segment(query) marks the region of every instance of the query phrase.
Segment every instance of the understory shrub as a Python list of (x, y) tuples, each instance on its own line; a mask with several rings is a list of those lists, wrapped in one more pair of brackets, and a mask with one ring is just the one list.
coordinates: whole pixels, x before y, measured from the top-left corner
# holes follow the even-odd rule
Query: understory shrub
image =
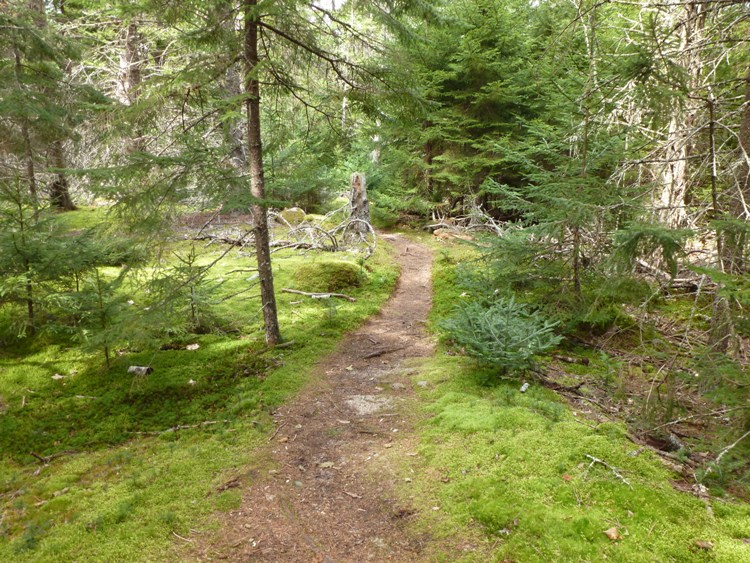
[(465, 348), (467, 353), (481, 361), (499, 369), (501, 375), (525, 370), (533, 367), (533, 357), (556, 346), (562, 339), (553, 332), (557, 324), (544, 319), (540, 314), (517, 302), (513, 298), (496, 300), (488, 305), (477, 302), (471, 302), (457, 306), (454, 314), (440, 325), (447, 332), (456, 344)]

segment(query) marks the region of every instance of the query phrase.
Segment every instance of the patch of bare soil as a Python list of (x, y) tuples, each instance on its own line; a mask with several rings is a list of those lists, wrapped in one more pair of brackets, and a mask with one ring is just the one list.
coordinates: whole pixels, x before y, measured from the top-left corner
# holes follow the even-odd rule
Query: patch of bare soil
[(221, 517), (220, 530), (212, 537), (193, 535), (192, 556), (200, 560), (265, 561), (406, 561), (419, 559), (430, 538), (416, 537), (405, 529), (412, 510), (399, 504), (393, 491), (395, 475), (381, 461), (386, 450), (409, 438), (410, 416), (404, 405), (413, 391), (405, 361), (433, 354), (434, 343), (423, 327), (431, 306), (431, 252), (427, 248), (397, 236), (385, 236), (397, 247), (402, 273), (394, 294), (379, 314), (354, 333), (347, 336), (336, 351), (317, 365), (313, 383), (299, 397), (276, 412), (277, 431), (269, 445), (273, 469), (245, 491), (241, 507)]

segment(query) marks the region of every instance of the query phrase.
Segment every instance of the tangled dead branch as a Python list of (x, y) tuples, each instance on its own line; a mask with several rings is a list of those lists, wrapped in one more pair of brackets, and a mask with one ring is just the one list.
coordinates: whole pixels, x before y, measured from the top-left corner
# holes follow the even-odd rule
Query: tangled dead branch
[(497, 221), (488, 214), (479, 204), (473, 203), (465, 215), (457, 216), (449, 216), (444, 212), (438, 210), (432, 211), (432, 224), (427, 225), (424, 229), (434, 233), (440, 229), (444, 229), (450, 232), (456, 233), (479, 232), (487, 232), (495, 234), (498, 236), (504, 236), (506, 229)]
[[(335, 210), (316, 220), (305, 220), (294, 226), (277, 211), (269, 211), (269, 223), (278, 227), (273, 229), (270, 245), (274, 252), (286, 249), (305, 250), (317, 250), (327, 252), (350, 252), (360, 254), (367, 260), (375, 251), (377, 246), (377, 236), (370, 222), (351, 217), (347, 206)], [(211, 223), (216, 216), (203, 225), (197, 235), (191, 236), (192, 240), (231, 245), (242, 250), (253, 245), (254, 237), (252, 229), (235, 225), (212, 227)]]

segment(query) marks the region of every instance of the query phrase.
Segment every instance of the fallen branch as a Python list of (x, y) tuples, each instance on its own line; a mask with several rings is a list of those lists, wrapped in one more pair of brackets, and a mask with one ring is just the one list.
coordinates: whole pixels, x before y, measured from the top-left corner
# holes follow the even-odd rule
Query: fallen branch
[(191, 240), (198, 241), (202, 241), (217, 242), (225, 244), (232, 246), (241, 246), (243, 247), (249, 244), (254, 239), (238, 238), (232, 238), (228, 236), (210, 235), (202, 235), (198, 236), (194, 236)]
[(584, 481), (589, 471), (595, 464), (599, 463), (612, 471), (614, 475), (618, 478), (625, 484), (632, 489), (632, 486), (629, 481), (627, 481), (617, 469), (600, 459), (590, 455), (586, 453), (586, 457), (592, 460), (587, 468), (584, 473), (583, 477)]
[(337, 293), (313, 293), (305, 292), (292, 289), (284, 288), (280, 291), (287, 293), (302, 295), (308, 297), (315, 299), (325, 299), (333, 297), (338, 298), (345, 299), (351, 302), (356, 302), (355, 298), (343, 294)]
[(68, 455), (74, 455), (80, 453), (80, 452), (72, 450), (68, 450), (60, 452), (46, 456), (42, 456), (34, 452), (30, 452), (30, 455), (37, 459), (41, 463), (46, 465), (56, 458), (62, 457)]
[(398, 348), (386, 349), (379, 350), (368, 354), (363, 357), (363, 359), (370, 359), (384, 355), (388, 354), (408, 348), (408, 346), (403, 346)]
[(257, 353), (257, 357), (267, 353), (274, 351), (291, 347), (296, 344), (296, 340), (290, 340), (292, 341), (285, 342), (272, 346), (267, 347), (263, 350)]
[[(692, 469), (696, 468), (698, 464), (688, 457), (683, 458), (672, 453), (658, 449), (642, 439), (632, 434), (628, 433), (627, 438), (632, 442), (637, 445), (648, 449), (657, 455), (661, 457), (689, 467)], [(683, 473), (683, 471), (676, 471), (679, 473)], [(670, 468), (672, 468), (670, 463)]]
[(161, 435), (167, 433), (175, 432), (181, 430), (198, 428), (223, 423), (229, 423), (229, 420), (222, 420), (218, 421), (207, 421), (192, 425), (178, 425), (168, 429), (160, 431), (147, 431), (133, 432), (131, 433), (142, 435)]
[(723, 456), (730, 451), (735, 447), (743, 440), (750, 435), (750, 431), (748, 431), (739, 438), (736, 441), (725, 448), (720, 452), (715, 461), (718, 466)]
[(278, 434), (281, 430), (286, 424), (286, 422), (284, 422), (280, 424), (272, 435), (268, 438), (268, 442), (271, 442)]
[(591, 364), (589, 358), (576, 358), (565, 356), (554, 355), (553, 358), (559, 361), (570, 364), (577, 364), (587, 366)]
[(728, 409), (722, 409), (705, 413), (700, 413), (673, 420), (652, 428), (649, 432), (650, 433), (667, 426), (671, 426), (690, 420), (697, 418), (701, 418), (727, 414), (734, 411), (748, 409), (750, 406), (742, 406)]

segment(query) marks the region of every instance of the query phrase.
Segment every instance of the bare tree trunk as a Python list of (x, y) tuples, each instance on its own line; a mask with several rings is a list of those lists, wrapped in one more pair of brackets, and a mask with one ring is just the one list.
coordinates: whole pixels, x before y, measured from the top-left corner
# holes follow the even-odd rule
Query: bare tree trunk
[(119, 71), (116, 94), (117, 99), (125, 105), (131, 105), (137, 100), (142, 80), (142, 61), (140, 52), (141, 38), (138, 29), (138, 24), (136, 20), (131, 20), (128, 25), (125, 31), (124, 44), (123, 48), (120, 52)]
[[(226, 133), (227, 137), (227, 141), (230, 149), (230, 162), (235, 169), (241, 170), (247, 167), (246, 143), (244, 137), (244, 133), (241, 121), (232, 119), (228, 124)], [(230, 67), (225, 76), (225, 91), (229, 97), (237, 97), (241, 95), (242, 91), (241, 80), (238, 72), (234, 67)]]
[(70, 196), (68, 180), (64, 170), (66, 166), (64, 149), (62, 141), (56, 140), (51, 143), (49, 147), (49, 153), (53, 168), (57, 169), (55, 177), (50, 185), (50, 198), (53, 205), (59, 209), (65, 211), (71, 211), (77, 209)]
[(251, 180), (251, 191), (255, 201), (252, 206), (256, 253), (261, 293), (266, 343), (272, 346), (278, 344), (281, 340), (274, 289), (272, 265), (271, 260), (267, 208), (264, 202), (265, 194), (262, 142), (261, 135), (260, 86), (256, 72), (259, 61), (258, 50), (258, 39), (259, 17), (256, 0), (243, 0), (245, 32), (244, 40), (245, 62), (245, 85), (247, 117), (247, 151)]
[[(669, 226), (675, 228), (687, 226), (691, 222), (685, 206), (689, 188), (689, 160), (694, 148), (693, 127), (699, 110), (694, 100), (688, 97), (675, 105), (669, 124), (666, 142), (664, 163), (660, 172), (662, 187), (656, 205), (660, 220)], [(698, 2), (677, 3), (675, 8), (683, 12), (675, 18), (675, 24), (680, 30), (680, 46), (677, 57), (687, 76), (687, 87), (690, 92), (698, 91), (701, 86), (702, 61), (698, 47), (705, 24), (705, 6)]]
[[(50, 198), (52, 205), (63, 211), (71, 211), (76, 209), (69, 192), (69, 185), (67, 177), (64, 171), (66, 165), (66, 161), (62, 139), (57, 139), (48, 144), (48, 149), (49, 159), (53, 167), (58, 169), (49, 187), (50, 191)], [(35, 26), (41, 30), (47, 30), (48, 23), (45, 4), (43, 0), (29, 0), (28, 6), (34, 21)]]
[[(738, 136), (740, 147), (740, 163), (738, 176), (734, 189), (729, 191), (725, 209), (730, 218), (741, 220), (750, 220), (750, 211), (748, 207), (750, 200), (750, 66), (745, 77), (745, 102)], [(721, 244), (721, 263), (724, 271), (736, 274), (740, 274), (746, 271), (745, 249), (747, 242), (744, 229), (730, 229), (725, 230)]]
[(709, 345), (712, 350), (716, 352), (727, 353), (735, 340), (735, 331), (731, 308), (727, 299), (717, 293), (714, 297), (712, 308), (712, 313), (711, 324), (709, 334)]
[[(745, 100), (739, 132), (740, 156), (741, 161), (736, 186), (728, 193), (729, 197), (725, 209), (731, 219), (748, 220), (750, 216), (747, 203), (750, 197), (750, 67), (748, 67), (745, 82)], [(727, 298), (717, 294), (714, 300), (709, 339), (709, 344), (715, 352), (731, 352), (737, 341), (731, 304)], [(747, 243), (745, 230), (729, 228), (717, 234), (717, 243), (720, 263), (722, 271), (738, 275), (743, 274), (746, 270), (745, 248)]]
[[(116, 97), (121, 104), (128, 106), (133, 105), (139, 99), (142, 81), (143, 58), (142, 53), (142, 38), (139, 32), (138, 21), (134, 18), (128, 24), (125, 30), (124, 44), (120, 52), (119, 69), (116, 91)], [(144, 150), (144, 141), (137, 124), (125, 142), (125, 153), (130, 154)]]
[(352, 173), (350, 181), (351, 218), (364, 222), (364, 223), (356, 222), (352, 227), (351, 231), (362, 234), (366, 234), (370, 231), (366, 223), (370, 223), (370, 212), (369, 203), (366, 186), (366, 180), (364, 174), (358, 173)]
[(685, 198), (687, 194), (687, 146), (681, 130), (684, 120), (681, 111), (678, 115), (671, 118), (669, 125), (667, 143), (665, 150), (665, 161), (661, 170), (662, 187), (656, 204), (660, 221), (671, 227), (681, 227), (687, 225), (687, 213), (685, 207)]

